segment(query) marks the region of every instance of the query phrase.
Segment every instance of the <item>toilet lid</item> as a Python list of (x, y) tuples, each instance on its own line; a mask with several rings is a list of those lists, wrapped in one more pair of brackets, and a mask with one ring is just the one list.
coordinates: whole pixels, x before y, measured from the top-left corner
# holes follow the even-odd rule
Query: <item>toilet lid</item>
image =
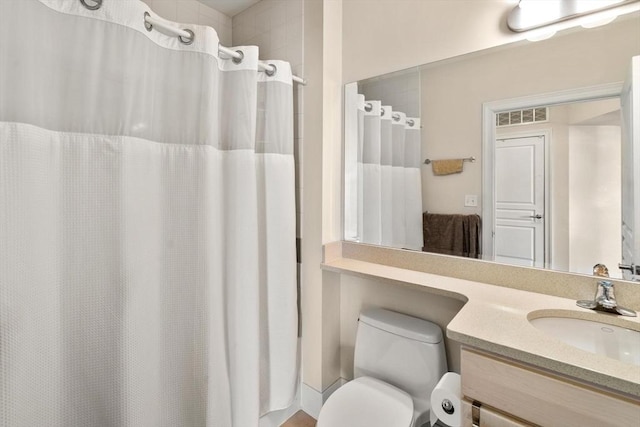
[(341, 387), (331, 395), (322, 408), (318, 420), (317, 427), (409, 427), (412, 421), (413, 413), (413, 401), (409, 394), (389, 384), (371, 377), (364, 376), (356, 379)]

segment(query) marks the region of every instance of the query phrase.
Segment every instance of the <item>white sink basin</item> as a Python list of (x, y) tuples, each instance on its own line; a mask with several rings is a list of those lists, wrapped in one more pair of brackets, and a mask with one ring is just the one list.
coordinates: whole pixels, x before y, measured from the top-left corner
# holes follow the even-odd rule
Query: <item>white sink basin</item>
[(620, 327), (597, 322), (573, 318), (555, 317), (541, 317), (529, 320), (533, 326), (551, 336), (570, 345), (583, 350), (618, 360), (622, 362), (640, 366), (640, 332)]

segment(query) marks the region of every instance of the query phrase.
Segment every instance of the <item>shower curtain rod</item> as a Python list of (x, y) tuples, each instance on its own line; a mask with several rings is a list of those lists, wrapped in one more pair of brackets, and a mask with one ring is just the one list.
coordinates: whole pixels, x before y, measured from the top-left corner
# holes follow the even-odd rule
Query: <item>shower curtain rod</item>
[[(193, 41), (194, 33), (190, 30), (179, 29), (166, 24), (158, 19), (155, 18), (146, 12), (144, 16), (145, 22), (145, 27), (150, 31), (155, 26), (169, 32), (174, 35), (179, 37), (180, 41), (185, 44), (191, 44)], [(244, 56), (242, 53), (223, 46), (219, 44), (219, 52), (229, 56), (232, 58), (241, 60)], [(258, 68), (271, 76), (277, 71), (276, 66), (262, 61), (258, 61)], [(297, 76), (293, 74), (292, 80), (303, 85), (307, 83), (305, 79)]]

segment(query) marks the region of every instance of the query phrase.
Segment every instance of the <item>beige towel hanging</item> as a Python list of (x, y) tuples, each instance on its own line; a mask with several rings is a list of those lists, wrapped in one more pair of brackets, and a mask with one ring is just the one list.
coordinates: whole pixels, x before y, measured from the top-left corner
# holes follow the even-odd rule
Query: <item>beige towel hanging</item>
[(457, 173), (461, 173), (463, 170), (463, 159), (449, 159), (445, 160), (431, 160), (432, 170), (435, 175), (447, 175)]

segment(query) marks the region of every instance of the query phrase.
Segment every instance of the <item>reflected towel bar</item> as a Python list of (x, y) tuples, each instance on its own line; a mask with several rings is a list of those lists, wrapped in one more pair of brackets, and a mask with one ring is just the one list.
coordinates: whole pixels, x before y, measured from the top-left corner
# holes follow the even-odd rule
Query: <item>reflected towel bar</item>
[[(476, 158), (472, 156), (470, 157), (461, 159), (464, 161), (462, 162), (475, 162)], [(424, 164), (429, 164), (433, 161), (430, 159), (426, 159), (424, 162)]]

